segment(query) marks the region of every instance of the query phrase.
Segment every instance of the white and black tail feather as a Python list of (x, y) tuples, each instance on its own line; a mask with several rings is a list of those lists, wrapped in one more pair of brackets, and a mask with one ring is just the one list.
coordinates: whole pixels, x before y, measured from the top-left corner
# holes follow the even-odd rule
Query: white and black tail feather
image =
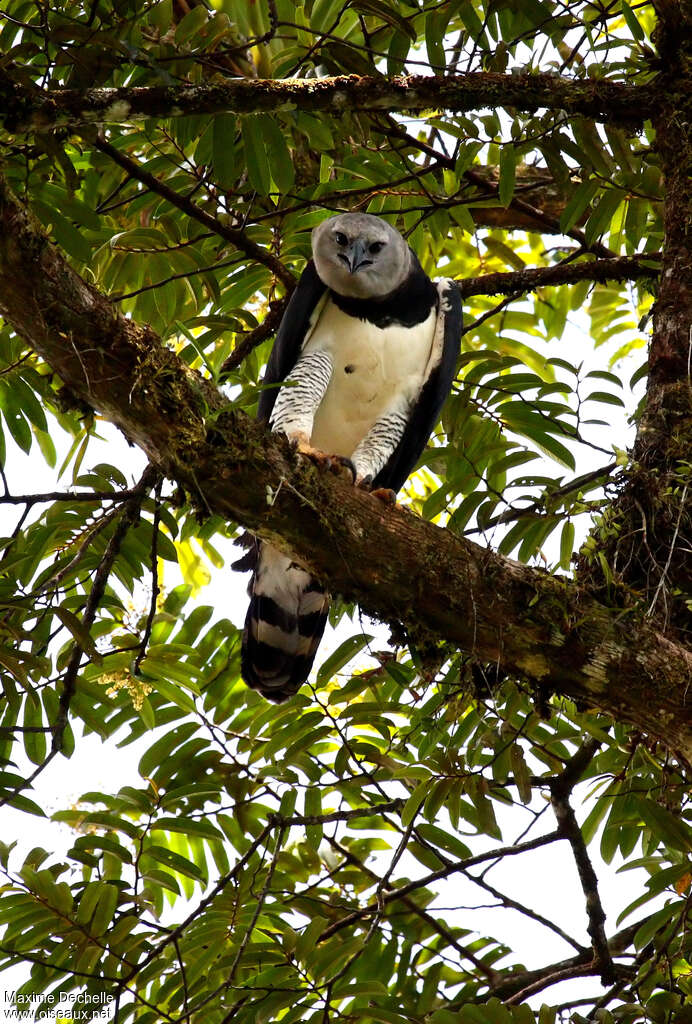
[(303, 568), (269, 544), (256, 542), (256, 546), (235, 565), (239, 568), (255, 568), (249, 587), (250, 602), (246, 618), (242, 644), (241, 667), (244, 680), (264, 697), (275, 702), (282, 702), (294, 695), (308, 677), (325, 627), (329, 604), (329, 594)]

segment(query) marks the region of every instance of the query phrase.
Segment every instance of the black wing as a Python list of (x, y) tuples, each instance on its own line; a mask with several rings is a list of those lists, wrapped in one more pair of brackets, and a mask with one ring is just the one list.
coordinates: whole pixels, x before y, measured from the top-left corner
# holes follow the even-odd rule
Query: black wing
[[(298, 360), (312, 314), (326, 288), (316, 271), (313, 261), (309, 261), (288, 304), (277, 333), (263, 379), (264, 385), (279, 384), (288, 376)], [(279, 389), (275, 387), (271, 387), (261, 392), (258, 404), (258, 418), (269, 421)]]
[(440, 313), (444, 318), (443, 348), (440, 361), (432, 371), (422, 387), (418, 400), (413, 408), (402, 438), (388, 461), (375, 478), (372, 486), (399, 490), (415, 466), (436, 424), (442, 407), (454, 380), (460, 350), (462, 323), (462, 305), (458, 288), (451, 282), (439, 301), (445, 303)]

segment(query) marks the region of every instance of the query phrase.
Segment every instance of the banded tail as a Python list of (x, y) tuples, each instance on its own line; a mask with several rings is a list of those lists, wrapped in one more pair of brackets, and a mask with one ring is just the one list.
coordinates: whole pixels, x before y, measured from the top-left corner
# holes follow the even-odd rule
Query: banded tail
[(329, 594), (303, 568), (269, 544), (254, 541), (258, 548), (236, 564), (236, 568), (249, 568), (254, 562), (254, 573), (249, 587), (250, 599), (242, 642), (241, 670), (244, 681), (270, 701), (281, 702), (293, 696), (307, 679), (325, 627), (329, 604)]

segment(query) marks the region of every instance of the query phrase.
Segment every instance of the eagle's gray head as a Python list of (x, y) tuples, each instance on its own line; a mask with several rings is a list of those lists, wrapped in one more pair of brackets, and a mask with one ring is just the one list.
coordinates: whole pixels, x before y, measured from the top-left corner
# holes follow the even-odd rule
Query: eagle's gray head
[(411, 268), (411, 253), (406, 242), (400, 234), (384, 220), (372, 215), (361, 213), (343, 213), (324, 221), (313, 230), (312, 237), (313, 257), (318, 275), (327, 286), (338, 294), (352, 298), (371, 299), (382, 298), (394, 291), (404, 282)]

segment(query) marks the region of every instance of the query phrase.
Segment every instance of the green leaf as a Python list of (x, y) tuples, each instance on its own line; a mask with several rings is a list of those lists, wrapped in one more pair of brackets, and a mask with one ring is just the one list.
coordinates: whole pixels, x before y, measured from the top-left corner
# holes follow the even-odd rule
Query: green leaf
[[(409, 52), (411, 44), (410, 36), (405, 32), (397, 30), (393, 33), (389, 47), (387, 58), (387, 74), (391, 76), (399, 75), (405, 73), (405, 62)], [(340, 4), (343, 0), (337, 0)]]
[(24, 707), (23, 727), (27, 730), (23, 735), (25, 751), (29, 759), (36, 765), (42, 764), (46, 756), (46, 734), (43, 730), (46, 724), (43, 719), (41, 703), (37, 695), (32, 692), (26, 695)]
[(585, 379), (593, 378), (607, 381), (614, 384), (619, 387), (622, 387), (622, 383), (619, 377), (609, 371), (595, 370), (585, 374)]
[(623, 193), (618, 189), (607, 189), (588, 218), (584, 231), (585, 237), (588, 244), (592, 244), (597, 238), (608, 230), (612, 219), (616, 211), (623, 201)]
[(144, 848), (142, 856), (152, 859), (179, 873), (188, 878), (195, 880), (204, 880), (204, 872), (194, 863), (187, 858), (170, 849), (154, 844), (149, 844)]
[(510, 759), (515, 780), (521, 800), (525, 804), (530, 803), (532, 794), (531, 775), (525, 760), (524, 753), (521, 747), (518, 743), (513, 743), (510, 749)]
[(401, 813), (401, 821), (403, 826), (407, 827), (411, 822), (428, 795), (430, 790), (430, 779), (428, 778), (419, 783), (406, 801)]
[(208, 14), (205, 6), (197, 6), (189, 8), (178, 23), (175, 29), (175, 35), (176, 43), (181, 44), (192, 44), (195, 36), (199, 34), (202, 28), (206, 25), (208, 18)]
[(439, 76), (446, 70), (446, 59), (443, 41), (449, 15), (444, 10), (440, 11), (434, 10), (425, 17), (425, 33), (427, 54), (430, 65)]
[(104, 934), (110, 925), (118, 903), (118, 888), (114, 885), (106, 884), (99, 887), (100, 889), (97, 902), (90, 925), (90, 931), (93, 935), (98, 936)]
[(318, 34), (332, 29), (334, 23), (338, 23), (339, 17), (343, 7), (342, 0), (316, 0), (312, 8), (310, 19), (310, 25)]
[[(304, 808), (304, 813), (306, 817), (319, 817), (322, 813), (322, 804), (320, 788), (316, 785), (305, 789)], [(308, 842), (315, 850), (319, 847), (323, 837), (323, 826), (320, 824), (308, 824), (306, 827), (306, 834)]]
[(559, 564), (562, 569), (569, 570), (571, 563), (571, 558), (574, 546), (575, 530), (574, 524), (569, 520), (564, 523), (561, 534), (560, 547), (560, 555)]
[(181, 833), (190, 836), (199, 836), (206, 839), (223, 839), (223, 835), (210, 822), (200, 819), (195, 819), (188, 817), (165, 817), (153, 821), (150, 827), (152, 831), (158, 830)]
[(91, 882), (86, 885), (80, 898), (77, 909), (76, 918), (77, 923), (84, 925), (88, 924), (96, 907), (103, 890), (106, 888), (106, 884), (101, 882)]
[(237, 119), (232, 113), (216, 114), (213, 120), (212, 137), (212, 158), (215, 178), (222, 189), (231, 189), (238, 179), (241, 169), (238, 165), (237, 152), (235, 146), (235, 141), (237, 130)]
[(263, 136), (272, 177), (281, 193), (286, 194), (292, 189), (295, 179), (295, 173), (293, 159), (286, 142), (286, 137), (279, 123), (275, 118), (268, 115), (257, 115)]
[(307, 961), (314, 951), (316, 944), (318, 938), (327, 926), (327, 922), (325, 918), (318, 915), (313, 918), (308, 926), (304, 929), (297, 942), (295, 950), (295, 954), (298, 959), (302, 961)]
[[(468, 846), (457, 838), (453, 833), (426, 822), (421, 822), (417, 827), (417, 831), (423, 838), (444, 850), (448, 853), (461, 860), (467, 858), (470, 854), (470, 850)], [(455, 784), (456, 780), (446, 780), (450, 781), (452, 786)]]
[(11, 435), (16, 443), (23, 451), (28, 453), (31, 449), (32, 437), (31, 429), (25, 417), (19, 401), (20, 396), (7, 381), (0, 380), (0, 409), (2, 409), (3, 416)]
[(514, 145), (510, 143), (506, 143), (501, 147), (500, 158), (499, 173), (498, 194), (499, 200), (502, 206), (507, 207), (511, 201), (514, 193), (516, 175), (517, 151)]
[(241, 120), (241, 128), (246, 164), (250, 180), (253, 186), (260, 194), (265, 196), (269, 195), (271, 184), (271, 172), (262, 131), (264, 119), (261, 115), (242, 115)]
[(583, 401), (594, 401), (620, 407), (624, 407), (625, 404), (620, 397), (609, 393), (597, 391), (590, 394)]
[(642, 813), (642, 819), (646, 827), (663, 842), (669, 844), (672, 848), (685, 852), (692, 852), (692, 834), (689, 828), (689, 822), (681, 820), (675, 815), (652, 799), (641, 798), (637, 801)]
[(567, 234), (574, 225), (578, 222), (600, 188), (598, 181), (591, 179), (581, 183), (564, 209), (560, 218), (560, 230)]
[(684, 904), (680, 902), (666, 904), (664, 908), (655, 913), (643, 923), (636, 933), (633, 940), (635, 949), (642, 950), (653, 940), (657, 933), (664, 929), (668, 931), (680, 913), (684, 911)]
[(326, 660), (321, 666), (317, 673), (317, 682), (318, 686), (324, 685), (330, 680), (364, 648), (368, 645), (373, 638), (371, 635), (362, 633), (351, 637), (342, 643)]
[(103, 663), (103, 658), (96, 647), (94, 641), (89, 632), (83, 625), (80, 619), (63, 604), (55, 607), (54, 612), (64, 626), (68, 629), (83, 651), (88, 654), (94, 663), (99, 664)]
[(35, 198), (32, 203), (32, 207), (47, 229), (51, 232), (59, 246), (65, 250), (67, 254), (82, 264), (90, 263), (92, 256), (92, 246), (82, 232), (54, 206), (49, 205)]
[(156, 690), (172, 703), (185, 711), (191, 712), (195, 710), (194, 700), (185, 692), (177, 682), (172, 682), (163, 675), (170, 675), (172, 671), (171, 666), (148, 657), (142, 662), (141, 669), (142, 673), (152, 682)]
[(645, 32), (639, 22), (635, 13), (630, 6), (625, 0), (620, 0), (620, 5), (623, 16), (634, 39), (641, 42), (646, 38)]
[(417, 34), (416, 30), (409, 20), (402, 15), (393, 4), (387, 3), (382, 0), (352, 0), (352, 6), (363, 13), (373, 15), (380, 18), (386, 23), (409, 35), (413, 43), (417, 42)]
[(48, 428), (45, 412), (34, 391), (20, 375), (15, 373), (12, 378), (11, 387), (20, 404), (22, 414), (40, 431), (45, 432)]

